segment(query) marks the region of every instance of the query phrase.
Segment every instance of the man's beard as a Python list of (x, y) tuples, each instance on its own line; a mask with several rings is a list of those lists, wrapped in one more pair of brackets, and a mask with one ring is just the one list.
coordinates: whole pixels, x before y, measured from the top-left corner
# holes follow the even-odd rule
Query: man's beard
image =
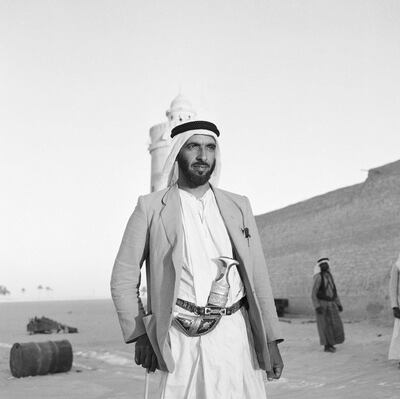
[(203, 174), (198, 174), (190, 170), (190, 166), (188, 161), (182, 157), (178, 155), (177, 160), (180, 171), (184, 176), (186, 181), (190, 186), (194, 188), (203, 185), (208, 182), (215, 168), (216, 163), (215, 160), (211, 166), (206, 162), (198, 161), (194, 162), (192, 166), (200, 166), (202, 165), (210, 167), (207, 171), (203, 172)]

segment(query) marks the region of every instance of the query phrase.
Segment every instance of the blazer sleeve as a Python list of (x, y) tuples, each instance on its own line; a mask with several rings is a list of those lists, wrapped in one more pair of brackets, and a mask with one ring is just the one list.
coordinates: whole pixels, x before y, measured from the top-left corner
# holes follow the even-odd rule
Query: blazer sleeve
[(246, 204), (247, 223), (251, 237), (252, 246), (251, 250), (254, 261), (254, 282), (253, 280), (256, 295), (260, 305), (267, 337), (267, 342), (277, 341), (282, 342), (283, 340), (279, 323), (272, 291), (268, 269), (265, 259), (260, 237), (250, 203), (247, 197), (244, 197)]
[(137, 338), (146, 333), (143, 322), (144, 310), (141, 302), (138, 296), (138, 288), (140, 280), (140, 269), (144, 262), (148, 256), (148, 242), (149, 232), (146, 213), (143, 198), (139, 197), (136, 207), (127, 224), (117, 256), (114, 265), (111, 277), (111, 292), (112, 296), (119, 320), (125, 342), (128, 343), (135, 342)]
[(392, 308), (397, 307), (399, 307), (399, 299), (398, 301), (399, 293), (399, 270), (396, 264), (394, 264), (391, 270), (390, 276), (389, 287), (389, 293), (391, 306)]

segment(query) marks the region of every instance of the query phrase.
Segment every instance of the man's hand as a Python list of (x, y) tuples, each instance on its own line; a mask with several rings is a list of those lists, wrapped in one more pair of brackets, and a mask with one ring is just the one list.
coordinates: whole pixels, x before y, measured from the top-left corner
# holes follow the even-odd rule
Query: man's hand
[(279, 379), (281, 376), (284, 365), (281, 357), (277, 342), (273, 340), (273, 342), (268, 343), (268, 347), (269, 351), (271, 367), (272, 369), (271, 371), (267, 371), (267, 378), (270, 382), (274, 379)]
[(393, 310), (393, 316), (396, 318), (400, 318), (400, 308), (398, 307), (394, 307)]
[(323, 308), (321, 306), (317, 306), (319, 307), (315, 308), (316, 313), (321, 314), (323, 314)]
[(146, 333), (137, 339), (135, 346), (135, 361), (137, 365), (141, 365), (142, 367), (147, 369), (148, 372), (154, 372), (158, 366), (157, 358)]

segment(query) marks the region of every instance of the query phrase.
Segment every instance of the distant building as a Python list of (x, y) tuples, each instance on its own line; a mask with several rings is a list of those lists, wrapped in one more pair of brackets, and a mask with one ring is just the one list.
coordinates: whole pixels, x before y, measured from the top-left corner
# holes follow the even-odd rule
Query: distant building
[(196, 112), (193, 108), (192, 105), (183, 95), (179, 94), (171, 103), (169, 108), (166, 112), (167, 121), (158, 124), (150, 128), (150, 136), (151, 142), (148, 149), (151, 156), (151, 192), (164, 188), (166, 183), (162, 179), (162, 172), (165, 161), (168, 155), (171, 142), (170, 133), (173, 127), (196, 117)]
[(289, 299), (289, 311), (296, 313), (313, 313), (310, 297), (312, 281), (313, 268), (317, 259), (321, 257), (330, 257), (332, 270), (345, 311), (344, 315), (356, 318), (390, 318), (391, 312), (388, 296), (388, 284), (390, 269), (400, 253), (400, 160), (389, 164), (369, 170), (367, 179), (362, 183), (336, 190), (269, 213), (257, 216), (256, 219), (270, 272), (274, 296)]

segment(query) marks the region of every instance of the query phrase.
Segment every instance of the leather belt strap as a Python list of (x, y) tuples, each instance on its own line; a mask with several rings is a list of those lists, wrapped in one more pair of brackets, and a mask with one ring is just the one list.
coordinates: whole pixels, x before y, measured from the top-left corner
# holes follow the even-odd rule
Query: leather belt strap
[(231, 315), (237, 311), (243, 306), (247, 306), (247, 298), (244, 296), (238, 301), (229, 307), (222, 307), (224, 308), (219, 307), (209, 306), (201, 307), (191, 302), (183, 300), (184, 299), (177, 298), (176, 305), (197, 315), (203, 316), (206, 315)]

